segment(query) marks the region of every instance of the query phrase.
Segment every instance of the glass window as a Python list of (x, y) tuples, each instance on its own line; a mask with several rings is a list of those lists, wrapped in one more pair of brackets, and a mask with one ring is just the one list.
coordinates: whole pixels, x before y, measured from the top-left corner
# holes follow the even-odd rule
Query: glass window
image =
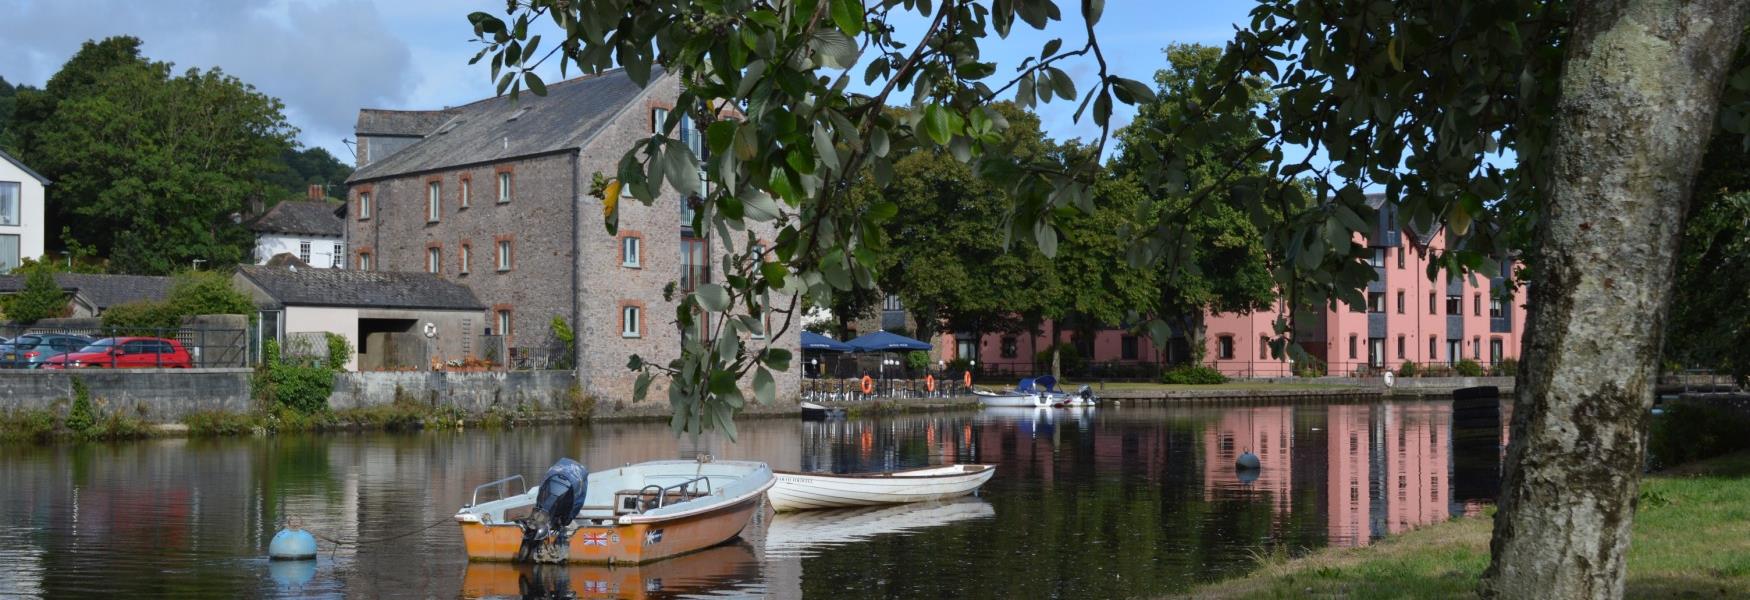
[(336, 268), (344, 268), (345, 247), (343, 243), (336, 242), (332, 246), (331, 263), (331, 267)]
[(1127, 335), (1121, 337), (1121, 360), (1136, 360), (1138, 357), (1138, 348), (1137, 337)]
[(662, 108), (656, 108), (652, 110), (652, 118), (651, 133), (656, 134), (662, 133), (663, 125), (668, 116), (669, 110)]
[(498, 335), (507, 337), (511, 335), (512, 327), (512, 312), (506, 308), (496, 311), (498, 330)]
[(1234, 358), (1234, 338), (1228, 335), (1218, 336), (1218, 359), (1226, 360)]
[(2, 234), (0, 238), (0, 273), (10, 272), (21, 264), (21, 236), (14, 234)]
[(1437, 360), (1438, 356), (1437, 336), (1429, 336), (1428, 353), (1426, 360), (1431, 361)]
[(466, 243), (460, 244), (459, 255), (459, 274), (468, 274), (470, 271), (471, 255), (471, 245)]
[(641, 336), (641, 309), (636, 306), (627, 305), (622, 308), (622, 336), (629, 338), (636, 338)]
[(1505, 309), (1504, 302), (1498, 298), (1492, 298), (1490, 305), (1490, 317), (1495, 318), (1502, 318), (1505, 314)]
[(430, 182), (428, 185), (428, 222), (435, 222), (440, 220), (441, 212), (441, 184), (438, 182)]
[(1428, 314), (1433, 315), (1437, 314), (1436, 307), (1436, 296), (1435, 292), (1429, 292), (1428, 297)]
[(1369, 312), (1376, 313), (1382, 313), (1386, 312), (1384, 296), (1384, 292), (1368, 292), (1368, 306)]
[(1398, 290), (1396, 296), (1397, 314), (1406, 314), (1406, 293), (1402, 290)]
[(20, 208), (21, 202), (21, 182), (0, 182), (0, 225), (11, 226), (17, 226), (21, 224)]
[(1385, 354), (1385, 338), (1369, 338), (1369, 346), (1368, 354), (1369, 366), (1377, 368), (1384, 366)]
[(629, 236), (622, 239), (622, 252), (623, 266), (630, 267), (639, 267), (641, 263), (640, 260), (640, 238)]
[(1408, 249), (1401, 246), (1396, 253), (1397, 263), (1397, 269), (1404, 269), (1406, 266), (1406, 261), (1405, 257)]
[(689, 293), (696, 290), (701, 285), (709, 281), (709, 266), (707, 260), (707, 245), (705, 240), (696, 238), (687, 238), (683, 237), (681, 241), (681, 272), (680, 291)]
[(509, 271), (512, 267), (512, 246), (510, 241), (506, 240), (501, 240), (497, 242), (497, 270), (502, 271)]
[(358, 217), (361, 221), (371, 219), (373, 210), (371, 193), (362, 191), (359, 195)]
[(1269, 340), (1268, 336), (1259, 336), (1259, 360), (1267, 360), (1269, 357)]
[(312, 243), (308, 241), (301, 241), (299, 247), (299, 260), (306, 264), (310, 264), (312, 259)]
[(362, 271), (369, 271), (373, 269), (372, 260), (372, 255), (367, 252), (360, 252), (358, 258), (358, 269)]
[(471, 178), (462, 178), (459, 182), (459, 208), (469, 208), (471, 201)]
[(498, 185), (498, 203), (510, 203), (513, 190), (512, 173), (507, 171), (498, 173), (497, 177)]
[(1396, 355), (1397, 359), (1405, 359), (1407, 350), (1406, 336), (1400, 334), (1397, 338), (1397, 342)]
[(1018, 355), (1018, 341), (1016, 337), (1012, 336), (1006, 336), (1001, 338), (1000, 351), (1002, 358), (1016, 358)]
[(1490, 363), (1498, 363), (1502, 360), (1504, 353), (1504, 344), (1502, 338), (1491, 338), (1490, 342)]
[(1357, 359), (1359, 355), (1358, 350), (1358, 335), (1351, 334), (1348, 339), (1348, 358), (1352, 360)]
[(1375, 248), (1368, 262), (1372, 266), (1376, 268), (1383, 267), (1386, 261), (1385, 257), (1387, 249), (1385, 248)]
[(883, 310), (893, 312), (903, 310), (903, 305), (900, 297), (894, 294), (888, 294), (884, 296), (883, 305)]
[(1447, 299), (1446, 314), (1462, 316), (1462, 295), (1449, 295)]
[(441, 249), (436, 247), (430, 247), (427, 252), (427, 271), (430, 273), (441, 273)]
[(1482, 295), (1479, 293), (1473, 295), (1473, 316), (1482, 316)]

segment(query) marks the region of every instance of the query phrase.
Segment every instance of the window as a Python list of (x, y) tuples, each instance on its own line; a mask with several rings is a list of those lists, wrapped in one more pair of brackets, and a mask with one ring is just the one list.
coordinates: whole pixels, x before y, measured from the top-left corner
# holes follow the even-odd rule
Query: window
[(471, 177), (464, 175), (459, 179), (459, 201), (458, 205), (460, 209), (465, 209), (470, 207), (471, 201)]
[(372, 196), (371, 192), (360, 192), (358, 199), (358, 219), (362, 221), (370, 219), (373, 213)]
[(0, 182), (0, 225), (11, 226), (17, 226), (21, 224), (20, 210), (21, 200), (21, 182)]
[(637, 338), (641, 337), (641, 307), (633, 305), (627, 305), (622, 307), (622, 336), (626, 338)]
[(681, 241), (681, 267), (680, 292), (694, 292), (699, 286), (709, 281), (709, 265), (707, 261), (707, 243), (703, 239), (683, 237)]
[(1448, 296), (1446, 304), (1446, 315), (1453, 315), (1462, 316), (1462, 295), (1453, 294)]
[(1472, 359), (1481, 360), (1481, 342), (1479, 336), (1473, 336), (1472, 343)]
[(441, 248), (434, 246), (427, 249), (427, 273), (441, 273)]
[(512, 269), (512, 242), (509, 240), (499, 240), (497, 243), (496, 266), (498, 271), (508, 271)]
[(336, 242), (332, 245), (331, 264), (331, 268), (344, 268), (345, 247), (343, 243)]
[(0, 273), (10, 272), (21, 264), (21, 236), (14, 234), (0, 235)]
[(1218, 337), (1218, 359), (1225, 360), (1230, 360), (1234, 358), (1234, 338), (1229, 335), (1223, 335)]
[(459, 254), (459, 274), (465, 275), (470, 272), (471, 254), (471, 244), (467, 242), (460, 243)]
[(1138, 357), (1138, 340), (1135, 336), (1126, 335), (1121, 337), (1121, 353), (1120, 360), (1136, 360)]
[(503, 336), (508, 338), (512, 332), (512, 311), (508, 309), (498, 309), (495, 314), (496, 318), (498, 335)]
[(669, 110), (664, 108), (656, 108), (652, 110), (652, 117), (651, 134), (662, 134), (663, 126), (669, 114)]
[(1437, 314), (1436, 309), (1436, 293), (1431, 291), (1428, 295), (1428, 314), (1433, 315)]
[(641, 238), (634, 236), (622, 237), (622, 265), (626, 267), (637, 268), (641, 267), (640, 256), (640, 248)]
[(903, 310), (903, 304), (899, 296), (892, 294), (884, 295), (882, 311), (896, 312)]
[(1504, 302), (1499, 298), (1492, 298), (1490, 304), (1490, 309), (1489, 316), (1492, 318), (1503, 318), (1505, 315), (1505, 309)]
[(1497, 364), (1502, 360), (1504, 353), (1504, 344), (1501, 338), (1495, 337), (1490, 339), (1490, 364)]
[(1400, 270), (1406, 268), (1406, 261), (1405, 256), (1407, 253), (1407, 248), (1400, 247), (1396, 255), (1397, 263), (1396, 267)]
[(1397, 337), (1396, 358), (1401, 360), (1406, 358), (1407, 339), (1405, 335), (1400, 335)]
[(1433, 361), (1438, 359), (1438, 355), (1437, 336), (1429, 336), (1427, 361)]
[(1372, 313), (1382, 313), (1386, 312), (1384, 296), (1384, 292), (1368, 292), (1368, 310)]
[(1473, 295), (1473, 316), (1482, 316), (1482, 295), (1479, 293)]
[(1372, 266), (1376, 268), (1380, 268), (1385, 266), (1387, 248), (1375, 248), (1368, 262)]
[(1352, 333), (1348, 338), (1348, 358), (1352, 360), (1358, 359), (1358, 336)]
[(358, 269), (362, 271), (369, 271), (373, 269), (372, 256), (370, 252), (360, 252), (358, 256)]
[(312, 247), (311, 249), (312, 243), (308, 241), (300, 241), (299, 248), (299, 260), (306, 264), (310, 264), (312, 258), (311, 253)]
[(441, 214), (441, 182), (433, 181), (428, 183), (428, 222), (436, 222), (440, 220)]
[(1012, 336), (1004, 336), (1000, 342), (1000, 353), (1002, 358), (1016, 358), (1018, 355), (1018, 341), (1016, 337)]
[(1269, 360), (1269, 336), (1259, 336), (1259, 360)]
[(1396, 312), (1399, 314), (1406, 314), (1406, 294), (1404, 290), (1398, 290), (1396, 297)]
[(1384, 366), (1385, 356), (1385, 338), (1369, 338), (1368, 360), (1370, 367), (1379, 368)]
[(1447, 346), (1448, 344), (1446, 359), (1449, 363), (1455, 363), (1462, 358), (1462, 339), (1449, 339), (1447, 339)]
[(512, 173), (509, 171), (501, 171), (497, 173), (497, 202), (501, 204), (510, 202), (512, 197), (513, 189)]

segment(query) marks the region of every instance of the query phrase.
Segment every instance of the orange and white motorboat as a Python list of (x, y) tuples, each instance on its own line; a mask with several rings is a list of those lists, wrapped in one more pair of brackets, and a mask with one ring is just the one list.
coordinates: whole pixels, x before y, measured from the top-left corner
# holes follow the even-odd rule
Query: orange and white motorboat
[(733, 541), (682, 556), (645, 565), (601, 565), (597, 564), (535, 565), (475, 561), (467, 566), (463, 577), (461, 597), (470, 599), (585, 598), (669, 598), (686, 594), (704, 594), (758, 581), (761, 575), (759, 562), (748, 543)]
[(734, 538), (748, 525), (767, 490), (775, 483), (771, 468), (764, 462), (714, 461), (704, 458), (697, 461), (678, 460), (652, 461), (586, 474), (580, 465), (565, 458), (553, 467), (541, 484), (522, 493), (483, 503), (478, 502), (480, 491), (497, 486), (504, 491), (523, 478), (513, 476), (476, 487), (473, 501), (454, 515), (462, 530), (465, 547), (470, 560), (603, 564), (639, 564), (705, 549)]

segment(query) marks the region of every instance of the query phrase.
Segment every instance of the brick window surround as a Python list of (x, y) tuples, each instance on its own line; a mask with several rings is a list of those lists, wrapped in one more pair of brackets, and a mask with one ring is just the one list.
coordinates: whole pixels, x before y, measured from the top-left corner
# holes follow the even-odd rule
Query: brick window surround
[(361, 246), (354, 249), (356, 269), (363, 271), (367, 271), (374, 270), (375, 265), (371, 263), (374, 257), (373, 254), (374, 248), (370, 246)]
[[(436, 223), (442, 220), (443, 213), (442, 198), (443, 194), (442, 185), (442, 175), (433, 175), (425, 179), (424, 195), (427, 223)], [(435, 209), (432, 203), (432, 185), (437, 185)]]
[(463, 275), (470, 274), (471, 268), (472, 249), (470, 240), (463, 240), (459, 243), (458, 258), (458, 274)]
[[(442, 242), (428, 242), (425, 246), (424, 263), (423, 265), (425, 272), (438, 274), (442, 275)], [(437, 260), (434, 265), (431, 257), (434, 250), (437, 252)]]
[(354, 212), (357, 219), (363, 221), (371, 219), (375, 212), (374, 199), (375, 201), (374, 186), (366, 184), (355, 187), (355, 207)]
[[(510, 304), (494, 304), (491, 308), (492, 317), (489, 321), (494, 332), (506, 339), (506, 345), (510, 346), (513, 342), (515, 333), (514, 326), (514, 306)], [(505, 328), (500, 327), (501, 322), (508, 323), (511, 327)]]
[[(516, 265), (515, 246), (515, 235), (501, 235), (494, 238), (492, 261), (495, 270), (499, 272), (508, 272), (514, 270)], [(508, 245), (506, 250), (500, 250), (502, 245)], [(501, 252), (507, 256), (501, 256)], [(501, 261), (501, 258), (509, 259)]]
[[(627, 268), (638, 269), (642, 268), (642, 257), (644, 249), (642, 243), (643, 234), (639, 231), (635, 230), (620, 229), (617, 239), (618, 246), (616, 250), (620, 266)], [(638, 240), (635, 260), (629, 261), (626, 251), (628, 238)]]
[[(515, 169), (513, 163), (494, 166), (493, 189), (495, 201), (500, 204), (507, 203), (515, 198)], [(501, 181), (508, 183), (508, 190), (501, 190)], [(508, 179), (503, 178), (508, 175)]]
[[(646, 331), (647, 314), (645, 302), (634, 300), (621, 300), (618, 304), (616, 320), (619, 324), (622, 337), (629, 338), (641, 338)], [(635, 332), (628, 332), (626, 317), (628, 308), (635, 308), (637, 321), (634, 325), (636, 328)]]

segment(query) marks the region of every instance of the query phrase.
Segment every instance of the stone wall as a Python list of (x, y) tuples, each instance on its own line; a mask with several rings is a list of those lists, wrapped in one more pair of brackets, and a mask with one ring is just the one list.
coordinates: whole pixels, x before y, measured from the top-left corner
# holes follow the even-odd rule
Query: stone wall
[(337, 374), (329, 404), (332, 409), (339, 410), (392, 404), (398, 398), (434, 407), (455, 406), (469, 413), (482, 413), (494, 408), (540, 412), (570, 411), (576, 408), (572, 400), (575, 375), (569, 371), (528, 371), (490, 372), (366, 372)]
[(253, 371), (245, 368), (213, 368), (209, 369), (145, 369), (60, 371), (52, 370), (0, 370), (0, 410), (8, 411), (49, 409), (64, 412), (74, 396), (73, 382), (76, 378), (84, 383), (100, 415), (119, 413), (154, 422), (176, 422), (191, 413), (206, 411), (246, 412), (251, 409), (251, 378)]

